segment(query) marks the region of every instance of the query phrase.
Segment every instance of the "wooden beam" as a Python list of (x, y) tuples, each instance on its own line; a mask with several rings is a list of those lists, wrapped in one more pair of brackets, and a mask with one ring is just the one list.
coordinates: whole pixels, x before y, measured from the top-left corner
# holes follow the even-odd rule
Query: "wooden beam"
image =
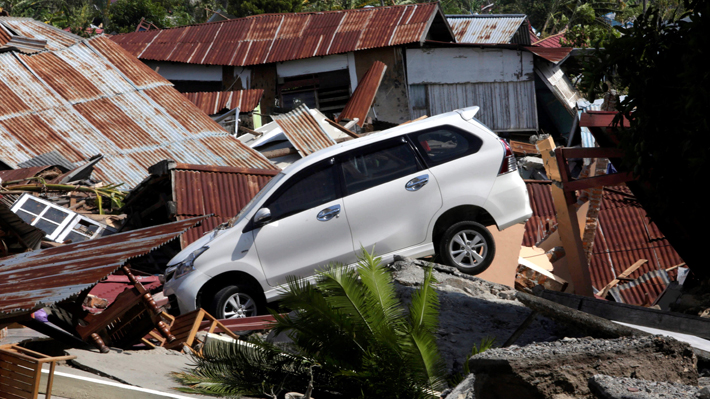
[(342, 126), (336, 122), (326, 118), (325, 121), (332, 126), (344, 133), (352, 137), (353, 138), (358, 138), (361, 136), (354, 132), (353, 132), (348, 129), (346, 129)]
[(570, 192), (597, 187), (612, 186), (619, 185), (626, 182), (634, 180), (633, 174), (626, 172), (617, 173), (576, 180), (568, 181), (564, 183), (564, 192)]
[(539, 155), (541, 154), (537, 149), (534, 144), (522, 142), (511, 140), (509, 144), (510, 144), (511, 149), (516, 156)]
[(635, 271), (640, 267), (648, 261), (645, 259), (640, 259), (620, 274), (619, 274), (617, 278), (613, 280), (604, 287), (598, 294), (599, 297), (605, 298), (608, 293), (610, 289), (617, 285), (620, 281), (627, 278)]
[(565, 250), (572, 282), (577, 294), (592, 297), (593, 293), (591, 277), (588, 262), (583, 249), (575, 204), (568, 204), (564, 190), (560, 188), (561, 182), (560, 168), (555, 155), (555, 144), (551, 137), (545, 140), (539, 141), (536, 145), (542, 156), (546, 173), (553, 182), (550, 186), (556, 210), (559, 234)]

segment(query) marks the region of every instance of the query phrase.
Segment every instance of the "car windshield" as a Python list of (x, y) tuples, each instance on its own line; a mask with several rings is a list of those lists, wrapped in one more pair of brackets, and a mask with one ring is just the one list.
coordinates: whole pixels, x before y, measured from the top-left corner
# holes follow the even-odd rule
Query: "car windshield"
[(282, 172), (280, 172), (271, 179), (248, 203), (232, 220), (230, 224), (230, 228), (235, 225), (242, 220), (245, 215), (250, 214), (252, 209), (256, 204), (260, 202), (263, 197), (286, 175)]

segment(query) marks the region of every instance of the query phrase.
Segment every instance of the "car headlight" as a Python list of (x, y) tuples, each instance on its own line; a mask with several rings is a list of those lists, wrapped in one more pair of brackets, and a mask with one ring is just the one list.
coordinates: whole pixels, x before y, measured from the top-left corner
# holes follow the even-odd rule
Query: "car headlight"
[(186, 259), (179, 263), (173, 266), (167, 268), (165, 272), (166, 277), (166, 281), (173, 279), (177, 279), (195, 270), (194, 265), (194, 261), (203, 253), (210, 248), (206, 246), (204, 246), (192, 252)]

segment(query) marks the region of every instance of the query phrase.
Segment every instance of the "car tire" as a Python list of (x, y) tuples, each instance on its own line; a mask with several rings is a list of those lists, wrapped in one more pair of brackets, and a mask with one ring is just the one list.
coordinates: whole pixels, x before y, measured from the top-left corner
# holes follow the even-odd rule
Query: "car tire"
[(209, 310), (210, 314), (219, 319), (242, 318), (263, 314), (264, 308), (261, 298), (257, 291), (248, 285), (240, 284), (226, 286), (221, 289), (213, 296)]
[(495, 242), (491, 233), (486, 227), (479, 223), (471, 221), (463, 221), (454, 224), (447, 229), (442, 238), (439, 244), (439, 254), (446, 265), (455, 267), (460, 271), (467, 274), (474, 275), (481, 273), (489, 267), (493, 260), (495, 255)]

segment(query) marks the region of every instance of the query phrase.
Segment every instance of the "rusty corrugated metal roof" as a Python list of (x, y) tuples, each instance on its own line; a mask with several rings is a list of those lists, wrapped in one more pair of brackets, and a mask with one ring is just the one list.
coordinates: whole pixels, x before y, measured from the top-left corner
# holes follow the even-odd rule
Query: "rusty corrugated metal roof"
[(153, 178), (161, 179), (168, 173), (171, 180), (172, 199), (176, 204), (176, 214), (179, 220), (187, 219), (195, 216), (210, 214), (214, 215), (204, 221), (201, 226), (195, 228), (184, 234), (181, 238), (181, 244), (183, 248), (236, 215), (268, 182), (278, 172), (274, 170), (259, 170), (239, 168), (183, 164), (167, 160), (151, 167)]
[[(631, 192), (626, 186), (605, 187), (599, 215), (590, 265), (590, 272), (593, 286), (600, 290), (640, 259), (649, 260), (628, 277), (636, 279), (645, 274), (674, 266), (684, 262), (665, 237), (658, 228), (648, 217), (643, 209)], [(552, 224), (556, 223), (555, 209), (551, 194), (549, 181), (526, 181), (533, 214), (526, 224), (523, 245), (532, 247), (544, 234), (548, 220), (552, 220)], [(644, 298), (658, 290), (646, 286), (645, 282), (641, 282), (625, 287), (626, 292), (624, 298)], [(642, 305), (644, 301), (626, 303)]]
[[(506, 44), (514, 43), (521, 44), (529, 44), (529, 37), (527, 20), (527, 16), (514, 14), (506, 15), (479, 14), (475, 15), (447, 15), (446, 17), (453, 31), (458, 43)], [(517, 36), (515, 36), (519, 30), (523, 33)]]
[(303, 157), (307, 156), (317, 151), (331, 146), (336, 144), (334, 140), (329, 136), (314, 117), (310, 114), (309, 109), (305, 104), (303, 104), (292, 111), (285, 114), (277, 115), (272, 115), (272, 119), (279, 125), (290, 142)]
[(36, 167), (31, 167), (12, 170), (4, 170), (0, 171), (0, 181), (4, 183), (9, 181), (22, 180), (29, 178), (34, 177), (38, 174), (47, 169), (52, 168), (52, 166), (34, 166)]
[(620, 284), (610, 290), (611, 295), (619, 302), (630, 304), (644, 305), (649, 306), (661, 295), (670, 282), (669, 274), (664, 270), (656, 270), (647, 273), (630, 282), (624, 284)]
[(437, 3), (415, 4), (308, 13), (266, 14), (224, 21), (146, 32), (137, 32), (113, 36), (112, 40), (137, 57), (144, 60), (169, 61), (197, 64), (244, 66), (285, 61), (408, 43), (423, 42), (428, 28), (440, 9)]
[(551, 35), (546, 38), (538, 40), (532, 43), (533, 46), (548, 48), (557, 48), (562, 47), (560, 41), (564, 36), (567, 31), (566, 27), (557, 34)]
[[(0, 17), (0, 25), (7, 29), (8, 28), (15, 32), (19, 37), (23, 37), (40, 40), (46, 40), (46, 49), (51, 51), (64, 49), (80, 42), (82, 38), (69, 32), (66, 32), (47, 24), (29, 18), (7, 17)], [(14, 34), (10, 35), (7, 31), (4, 35), (0, 33), (0, 46), (7, 42), (2, 42), (2, 37), (7, 37), (8, 42)]]
[(360, 119), (357, 123), (361, 128), (374, 101), (383, 77), (387, 68), (385, 64), (379, 61), (375, 61), (360, 81), (352, 96), (341, 113), (338, 115), (337, 122), (344, 119), (349, 120)]
[(148, 166), (167, 158), (198, 164), (212, 164), (250, 168), (277, 169), (265, 157), (235, 139), (172, 87), (169, 82), (105, 37), (95, 37), (59, 51), (27, 55), (8, 53), (0, 55), (0, 141), (0, 159), (13, 167), (38, 155), (57, 150), (72, 163), (79, 163), (96, 154), (103, 154), (105, 158), (96, 168), (95, 176), (110, 183), (125, 183), (127, 189), (139, 183), (145, 177)]
[(214, 115), (219, 113), (225, 109), (230, 110), (239, 107), (240, 113), (251, 112), (258, 106), (260, 100), (264, 93), (264, 89), (253, 89), (249, 90), (230, 91), (220, 92), (197, 92), (183, 93), (187, 98), (208, 115)]
[(565, 60), (569, 55), (574, 48), (568, 47), (562, 47), (552, 48), (544, 47), (526, 46), (525, 49), (538, 56), (551, 62), (556, 64), (560, 62)]
[(172, 240), (205, 218), (198, 217), (163, 225), (117, 234), (93, 240), (42, 250), (24, 253), (0, 259), (0, 318), (21, 312), (28, 312), (69, 298), (94, 285), (100, 280), (113, 272), (133, 258), (146, 254)]

